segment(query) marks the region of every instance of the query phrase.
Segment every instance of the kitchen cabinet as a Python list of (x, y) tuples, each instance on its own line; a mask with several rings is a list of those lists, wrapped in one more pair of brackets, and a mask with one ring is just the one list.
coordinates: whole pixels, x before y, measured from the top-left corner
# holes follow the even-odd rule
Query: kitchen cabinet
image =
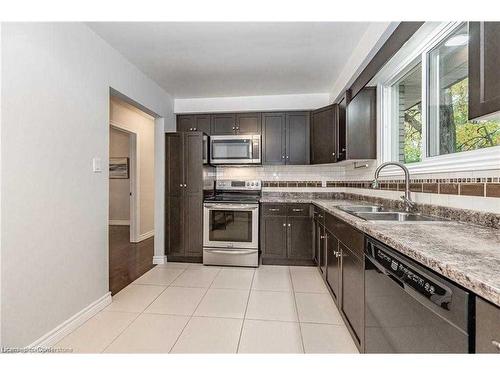
[(228, 113), (224, 114), (213, 114), (211, 117), (211, 135), (225, 135), (248, 134), (261, 134), (261, 126), (262, 118), (261, 113)]
[(200, 131), (210, 135), (211, 131), (211, 122), (210, 115), (206, 114), (201, 114), (197, 115), (177, 115), (177, 131), (181, 132), (196, 131)]
[(309, 124), (310, 112), (295, 112), (281, 113), (277, 113), (263, 113), (262, 118), (263, 148), (262, 152), (263, 158), (263, 164), (274, 165), (278, 164), (297, 165), (305, 165), (309, 164)]
[(377, 138), (376, 133), (377, 124), (376, 99), (376, 87), (365, 87), (347, 104), (346, 111), (346, 154), (345, 158), (348, 160), (365, 159), (376, 159), (376, 142)]
[(500, 22), (469, 22), (469, 36), (468, 47), (469, 59), (468, 63), (469, 77), (469, 119), (473, 119), (496, 112), (500, 111), (500, 71), (499, 67), (500, 55)]
[(314, 250), (314, 259), (317, 266), (324, 278), (326, 275), (327, 260), (326, 247), (326, 231), (324, 225), (324, 219), (325, 215), (324, 211), (314, 206), (312, 208), (313, 215), (314, 229), (313, 231), (314, 235), (313, 244), (312, 246)]
[(500, 308), (478, 297), (476, 299), (476, 341), (475, 345), (476, 347), (476, 353), (500, 353)]
[(363, 260), (357, 257), (353, 251), (339, 241), (339, 251), (341, 258), (341, 285), (342, 291), (341, 308), (357, 338), (360, 344), (362, 340), (364, 327), (364, 265)]
[(166, 204), (165, 221), (165, 250), (170, 260), (183, 260), (187, 258), (193, 260), (201, 260), (202, 254), (202, 220), (203, 180), (204, 168), (213, 168), (203, 166), (203, 133), (190, 131), (186, 132), (165, 133), (165, 200)]
[(261, 222), (261, 240), (262, 260), (263, 264), (302, 265), (310, 265), (314, 264), (311, 246), (312, 242), (312, 220), (309, 213), (309, 204), (295, 204), (291, 205), (281, 204), (263, 204), (261, 208), (262, 213)]
[(327, 283), (331, 290), (334, 296), (334, 298), (338, 303), (340, 299), (340, 287), (341, 279), (340, 281), (341, 271), (341, 249), (339, 249), (339, 241), (334, 235), (327, 231), (326, 234), (326, 258), (327, 262), (326, 271), (326, 279)]
[(337, 123), (338, 109), (337, 103), (316, 110), (311, 113), (311, 125), (310, 158), (311, 164), (316, 164), (333, 163), (337, 161), (338, 149), (337, 151), (338, 127)]

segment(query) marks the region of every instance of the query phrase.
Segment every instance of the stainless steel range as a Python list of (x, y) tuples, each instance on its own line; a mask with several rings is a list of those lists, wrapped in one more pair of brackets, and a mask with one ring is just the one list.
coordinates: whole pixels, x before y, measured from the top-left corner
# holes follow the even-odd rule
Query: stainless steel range
[(217, 180), (216, 185), (215, 195), (204, 200), (203, 245), (203, 263), (210, 265), (225, 265), (258, 267), (259, 231), (259, 201), (261, 194), (261, 181), (257, 180), (246, 181), (224, 180)]

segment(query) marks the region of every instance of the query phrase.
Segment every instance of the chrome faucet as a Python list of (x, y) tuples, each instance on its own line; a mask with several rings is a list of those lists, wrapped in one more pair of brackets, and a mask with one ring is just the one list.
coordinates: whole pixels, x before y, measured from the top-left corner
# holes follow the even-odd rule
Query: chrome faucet
[(405, 211), (410, 211), (410, 209), (414, 207), (415, 203), (411, 200), (410, 193), (410, 173), (408, 169), (404, 164), (397, 162), (386, 162), (378, 166), (375, 172), (374, 180), (372, 185), (374, 188), (378, 187), (378, 180), (380, 172), (383, 168), (389, 165), (399, 166), (404, 171), (405, 177), (405, 195), (400, 197), (403, 201), (405, 206)]

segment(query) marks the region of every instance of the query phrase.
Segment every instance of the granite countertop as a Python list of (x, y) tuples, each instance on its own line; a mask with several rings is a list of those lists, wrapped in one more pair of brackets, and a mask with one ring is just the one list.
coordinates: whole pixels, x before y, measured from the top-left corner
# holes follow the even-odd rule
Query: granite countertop
[(346, 205), (367, 205), (367, 202), (351, 200), (304, 198), (283, 198), (282, 197), (262, 197), (261, 203), (311, 203), (340, 218), (363, 232), (393, 248), (491, 302), (500, 307), (500, 231), (497, 229), (453, 221), (419, 223), (369, 222), (340, 210), (335, 206)]

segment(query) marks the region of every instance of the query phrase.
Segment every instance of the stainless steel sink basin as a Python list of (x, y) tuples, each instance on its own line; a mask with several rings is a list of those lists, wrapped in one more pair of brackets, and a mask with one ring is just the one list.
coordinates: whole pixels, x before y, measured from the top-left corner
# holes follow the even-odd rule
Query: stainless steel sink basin
[(386, 211), (388, 210), (380, 206), (367, 206), (356, 205), (352, 206), (340, 206), (338, 207), (339, 209), (350, 213), (367, 212), (367, 213), (378, 212)]
[(366, 220), (373, 221), (380, 221), (403, 222), (428, 222), (443, 221), (443, 219), (438, 218), (417, 213), (397, 212), (355, 212), (354, 215)]

